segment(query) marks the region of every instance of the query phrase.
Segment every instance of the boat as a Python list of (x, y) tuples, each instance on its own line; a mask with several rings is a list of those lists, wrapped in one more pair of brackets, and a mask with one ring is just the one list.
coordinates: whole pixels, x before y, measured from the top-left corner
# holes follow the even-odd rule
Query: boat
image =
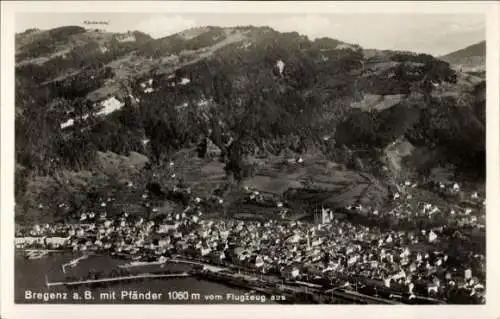
[(164, 257), (160, 257), (158, 261), (134, 261), (117, 266), (120, 268), (127, 268), (138, 267), (156, 265), (161, 265), (167, 262), (167, 259)]
[(151, 265), (151, 263), (150, 262), (138, 261), (134, 261), (120, 265), (118, 265), (119, 268), (123, 268), (138, 267), (142, 266)]
[(26, 251), (26, 257), (31, 260), (40, 259), (47, 255), (48, 255), (49, 252), (44, 250), (29, 250), (31, 251)]

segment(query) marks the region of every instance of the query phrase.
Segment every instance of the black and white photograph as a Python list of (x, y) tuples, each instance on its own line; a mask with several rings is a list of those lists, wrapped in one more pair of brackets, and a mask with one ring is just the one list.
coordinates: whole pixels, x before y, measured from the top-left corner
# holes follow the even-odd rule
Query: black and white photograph
[(493, 301), (487, 291), (486, 215), (487, 145), (487, 16), (483, 13), (402, 13), (310, 12), (288, 12), (130, 11), (15, 12), (13, 20), (13, 97), (12, 112), (12, 166), (7, 173), (12, 174), (12, 237), (13, 300), (14, 304), (118, 305), (292, 305), (485, 305)]

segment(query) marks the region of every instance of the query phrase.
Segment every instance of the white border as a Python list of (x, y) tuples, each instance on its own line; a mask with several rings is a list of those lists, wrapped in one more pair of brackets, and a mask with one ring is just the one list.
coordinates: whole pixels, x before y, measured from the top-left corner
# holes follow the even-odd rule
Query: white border
[[(499, 122), (499, 27), (500, 4), (495, 1), (389, 2), (256, 2), (151, 2), (93, 1), (85, 2), (33, 1), (19, 2), (1, 1), (2, 18), (1, 91), (1, 208), (1, 295), (1, 318), (83, 318), (94, 317), (139, 318), (143, 317), (202, 318), (262, 317), (299, 318), (349, 317), (392, 318), (500, 318), (499, 300), (500, 268), (498, 249), (495, 245), (499, 238), (497, 228), (500, 223), (500, 216), (495, 210), (499, 205)], [(338, 306), (319, 305), (307, 306), (223, 305), (200, 306), (154, 305), (80, 305), (13, 305), (13, 252), (14, 152), (14, 12), (186, 12), (229, 13), (233, 12), (276, 13), (398, 13), (481, 13), (487, 15), (487, 168), (487, 304), (483, 306), (367, 306), (344, 305)]]

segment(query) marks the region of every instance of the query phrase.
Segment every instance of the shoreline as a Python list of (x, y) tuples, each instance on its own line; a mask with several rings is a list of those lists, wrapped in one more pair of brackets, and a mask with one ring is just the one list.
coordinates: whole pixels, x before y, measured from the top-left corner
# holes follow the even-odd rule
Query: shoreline
[[(239, 274), (234, 272), (229, 268), (222, 266), (216, 266), (200, 261), (181, 258), (169, 258), (163, 262), (154, 261), (148, 262), (140, 262), (140, 264), (130, 266), (135, 270), (140, 270), (141, 267), (160, 266), (171, 264), (184, 264), (188, 266), (202, 266), (204, 270), (191, 270), (191, 278), (196, 278), (217, 283), (229, 287), (234, 287), (250, 291), (257, 291), (269, 296), (276, 296), (274, 295), (286, 296), (283, 302), (302, 303), (321, 303), (318, 301), (314, 299), (325, 299), (325, 295), (331, 296), (331, 303), (341, 303), (347, 300), (356, 303), (360, 303), (359, 300), (363, 300), (363, 294), (357, 293), (357, 297), (352, 296), (349, 291), (338, 292), (326, 294), (324, 292), (314, 288), (306, 287), (299, 282), (293, 283), (285, 283), (283, 280), (281, 284), (262, 279), (257, 274)], [(130, 277), (146, 279), (148, 274), (139, 274)], [(379, 298), (377, 303), (392, 303), (392, 301)], [(126, 282), (119, 280), (107, 280), (111, 282)], [(94, 283), (89, 280), (88, 284), (93, 285)], [(322, 297), (314, 297), (314, 295), (322, 295)], [(68, 252), (64, 250), (60, 250), (61, 253)], [(280, 279), (276, 276), (276, 282)], [(371, 295), (366, 297), (372, 299)]]
[[(184, 264), (194, 266), (202, 266), (204, 270), (193, 271), (193, 277), (216, 282), (223, 285), (241, 288), (248, 290), (254, 290), (269, 289), (270, 285), (278, 285), (270, 281), (262, 280), (258, 274), (245, 271), (243, 274), (235, 273), (233, 269), (225, 266), (212, 265), (212, 264), (187, 257), (177, 255), (175, 258), (169, 257), (163, 262), (156, 261), (134, 261), (133, 259), (122, 256), (119, 260), (128, 261), (128, 265), (126, 264), (118, 266), (118, 268), (132, 269), (136, 270), (142, 267), (157, 266), (162, 267), (168, 264)], [(287, 281), (276, 276), (272, 275), (265, 275), (275, 277), (277, 283), (281, 280), (281, 286), (287, 286), (287, 290), (296, 293), (303, 293), (309, 291), (314, 291), (320, 300), (331, 296), (335, 296), (341, 300), (346, 300), (355, 301), (355, 303), (365, 303), (366, 300), (379, 301), (376, 303), (385, 304), (390, 303), (403, 304), (407, 303), (378, 296), (374, 296), (344, 289), (339, 289), (335, 291), (326, 288), (319, 290), (311, 287), (314, 283), (295, 281)], [(445, 301), (426, 298), (422, 296), (416, 296), (417, 300), (427, 301), (433, 304), (446, 304)], [(52, 252), (61, 253), (71, 253), (73, 252), (64, 248), (59, 250), (51, 250)], [(398, 291), (392, 292), (397, 295), (404, 295), (404, 292)], [(28, 251), (31, 249), (22, 249), (16, 248), (16, 251)], [(93, 255), (99, 255), (99, 252), (88, 252)], [(256, 284), (262, 284), (266, 287), (253, 286)], [(133, 263), (137, 262), (137, 265), (133, 265)], [(267, 294), (272, 295), (272, 291)], [(326, 294), (325, 291), (331, 291)], [(270, 291), (274, 290), (273, 286)], [(249, 282), (254, 280), (256, 282)], [(316, 298), (311, 296), (312, 299)]]

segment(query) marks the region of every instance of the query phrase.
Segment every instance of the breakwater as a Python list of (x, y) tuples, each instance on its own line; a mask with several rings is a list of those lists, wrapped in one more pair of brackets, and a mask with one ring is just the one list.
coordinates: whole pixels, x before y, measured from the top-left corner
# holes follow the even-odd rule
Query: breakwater
[(181, 273), (167, 274), (144, 274), (125, 276), (112, 277), (108, 278), (92, 279), (72, 281), (52, 282), (46, 282), (46, 287), (65, 286), (92, 285), (106, 283), (114, 283), (118, 282), (138, 280), (149, 279), (159, 279), (174, 278), (187, 277), (191, 275), (185, 271)]

